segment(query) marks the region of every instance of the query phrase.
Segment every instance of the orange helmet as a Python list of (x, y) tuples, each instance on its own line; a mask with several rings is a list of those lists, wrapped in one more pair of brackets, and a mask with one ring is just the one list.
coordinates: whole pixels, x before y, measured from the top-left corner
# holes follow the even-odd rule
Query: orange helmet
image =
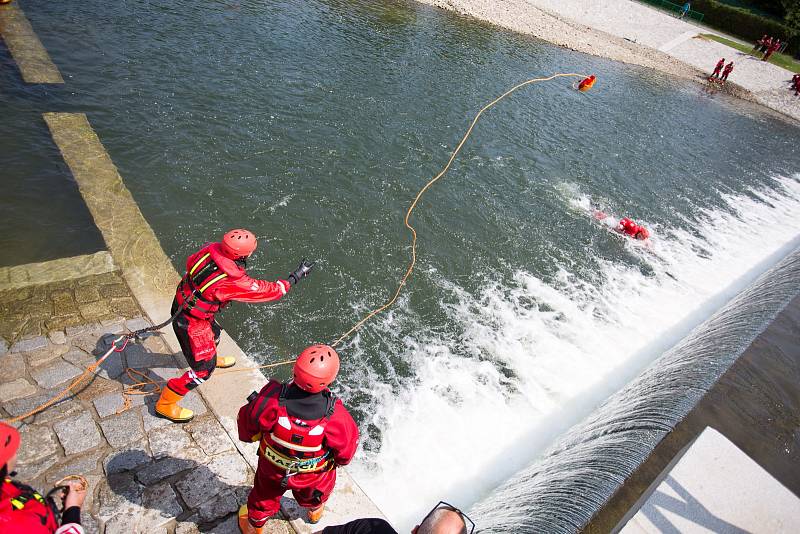
[(251, 232), (245, 229), (235, 229), (228, 232), (223, 236), (222, 243), (223, 252), (231, 259), (245, 258), (251, 255), (255, 250), (257, 246), (257, 240), (255, 235)]
[(13, 427), (4, 423), (0, 423), (0, 467), (5, 466), (12, 457), (16, 454), (20, 444), (20, 433)]
[(295, 384), (305, 391), (312, 393), (319, 393), (335, 380), (339, 370), (340, 362), (337, 352), (331, 347), (327, 345), (317, 344), (306, 348), (298, 357), (294, 365), (293, 376)]

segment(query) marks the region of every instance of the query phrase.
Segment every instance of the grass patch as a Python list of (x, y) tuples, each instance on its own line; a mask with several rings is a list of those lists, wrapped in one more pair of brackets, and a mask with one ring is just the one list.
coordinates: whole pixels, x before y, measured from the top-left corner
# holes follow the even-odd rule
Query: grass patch
[[(788, 55), (775, 53), (770, 58), (768, 62), (785, 69), (794, 73), (800, 72), (800, 62)], [(713, 40), (740, 51), (750, 55), (753, 50), (752, 45), (745, 45), (719, 36), (715, 34), (702, 34), (702, 37)], [(753, 56), (760, 58), (761, 54)]]

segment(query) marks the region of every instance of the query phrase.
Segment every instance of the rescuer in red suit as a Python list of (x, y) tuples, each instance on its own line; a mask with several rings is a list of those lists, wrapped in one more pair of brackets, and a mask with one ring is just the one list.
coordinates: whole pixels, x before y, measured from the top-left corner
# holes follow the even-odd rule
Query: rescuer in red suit
[(187, 422), (193, 418), (193, 412), (177, 404), (187, 393), (209, 379), (216, 367), (226, 368), (235, 365), (235, 359), (230, 356), (218, 357), (216, 349), (222, 329), (215, 319), (215, 315), (231, 301), (258, 303), (278, 300), (288, 292), (294, 284), (308, 275), (314, 265), (304, 259), (295, 271), (289, 274), (287, 279), (274, 282), (253, 279), (245, 272), (246, 260), (255, 250), (257, 245), (256, 236), (244, 228), (226, 232), (221, 242), (208, 244), (187, 258), (186, 273), (177, 288), (171, 311), (172, 315), (181, 310), (172, 324), (184, 355), (191, 369), (179, 377), (170, 379), (162, 392), (155, 409), (156, 413), (175, 422)]
[(49, 497), (44, 497), (32, 488), (11, 479), (16, 462), (20, 441), (20, 435), (16, 429), (4, 423), (0, 423), (0, 531), (4, 534), (85, 534), (80, 522), (80, 510), (88, 489), (78, 480), (63, 483), (68, 489), (64, 498), (64, 510), (62, 516), (62, 525), (59, 527), (54, 501)]
[(637, 224), (629, 218), (625, 217), (620, 220), (616, 228), (617, 231), (640, 240), (646, 240), (649, 236), (649, 231), (644, 227)]
[(257, 393), (251, 394), (246, 405), (240, 408), (238, 416), (239, 439), (246, 442), (260, 441), (258, 465), (254, 483), (246, 504), (239, 510), (239, 525), (244, 534), (260, 534), (267, 519), (279, 511), (281, 497), (286, 490), (291, 490), (298, 504), (307, 509), (309, 522), (316, 523), (321, 518), (325, 503), (333, 490), (336, 479), (336, 467), (348, 464), (355, 453), (358, 443), (358, 429), (353, 419), (342, 403), (327, 387), (335, 378), (339, 369), (339, 357), (332, 347), (325, 345), (313, 345), (304, 350), (298, 357), (294, 366), (293, 379), (285, 384), (272, 379)]

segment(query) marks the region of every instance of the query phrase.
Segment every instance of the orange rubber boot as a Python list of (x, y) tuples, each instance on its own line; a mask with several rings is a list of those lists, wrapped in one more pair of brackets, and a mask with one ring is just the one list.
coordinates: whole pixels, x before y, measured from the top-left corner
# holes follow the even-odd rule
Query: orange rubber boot
[(231, 356), (216, 356), (216, 367), (222, 369), (229, 368), (235, 365), (236, 361), (235, 357)]
[(307, 508), (308, 519), (311, 524), (315, 524), (319, 522), (323, 514), (324, 510), (324, 504), (322, 504), (316, 508)]
[(182, 407), (177, 404), (183, 397), (171, 389), (167, 386), (162, 389), (161, 395), (155, 406), (155, 410), (157, 414), (174, 422), (183, 423), (190, 421), (194, 417), (194, 413), (190, 410)]
[(255, 527), (249, 522), (247, 506), (246, 503), (240, 507), (238, 514), (238, 522), (240, 530), (243, 534), (263, 534), (263, 527)]

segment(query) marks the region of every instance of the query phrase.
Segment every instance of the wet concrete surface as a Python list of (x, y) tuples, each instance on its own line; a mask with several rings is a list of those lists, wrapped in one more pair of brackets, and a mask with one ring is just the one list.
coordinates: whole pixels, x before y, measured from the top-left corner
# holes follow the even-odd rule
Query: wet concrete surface
[(675, 457), (708, 426), (715, 428), (795, 495), (800, 496), (800, 344), (797, 339), (800, 328), (800, 297), (796, 297), (747, 349), (737, 361), (681, 423), (656, 447), (651, 455), (621, 487), (583, 532), (592, 533), (610, 532), (626, 517), (630, 509)]

